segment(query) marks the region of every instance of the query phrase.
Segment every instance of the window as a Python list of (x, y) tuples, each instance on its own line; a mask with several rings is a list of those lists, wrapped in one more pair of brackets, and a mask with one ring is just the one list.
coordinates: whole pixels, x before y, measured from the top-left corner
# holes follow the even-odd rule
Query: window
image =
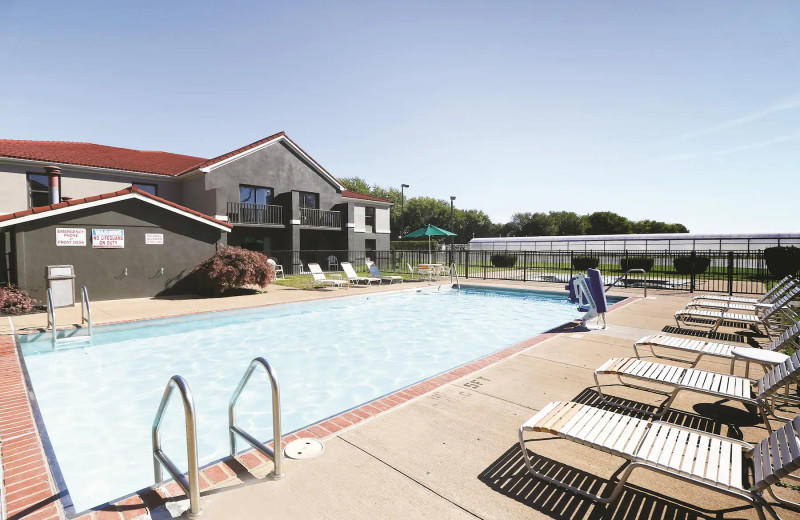
[(49, 179), (48, 175), (40, 174), (29, 174), (28, 177), (29, 201), (29, 207), (35, 207), (50, 205), (49, 184)]
[(375, 207), (365, 207), (365, 231), (368, 233), (373, 233), (375, 228)]
[(245, 185), (240, 185), (240, 203), (246, 203), (268, 205), (272, 204), (273, 200), (273, 188)]
[(133, 183), (133, 186), (141, 190), (142, 191), (152, 195), (158, 195), (157, 191), (157, 187), (155, 184), (137, 183)]
[(300, 208), (311, 209), (319, 209), (319, 196), (317, 193), (299, 192), (299, 202)]

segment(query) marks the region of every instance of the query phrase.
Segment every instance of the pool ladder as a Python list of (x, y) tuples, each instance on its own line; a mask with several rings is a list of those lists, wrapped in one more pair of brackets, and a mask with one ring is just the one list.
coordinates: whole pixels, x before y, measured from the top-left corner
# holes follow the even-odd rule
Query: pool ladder
[(86, 286), (83, 286), (81, 292), (81, 327), (86, 323), (88, 335), (75, 335), (62, 338), (59, 340), (57, 331), (55, 309), (51, 287), (47, 289), (47, 324), (46, 329), (51, 332), (52, 349), (55, 350), (59, 344), (64, 345), (73, 346), (92, 342), (93, 325), (91, 307)]
[[(155, 483), (159, 486), (163, 481), (162, 466), (190, 499), (189, 516), (194, 517), (201, 513), (200, 501), (199, 470), (197, 447), (196, 420), (193, 396), (186, 380), (179, 375), (175, 375), (168, 381), (153, 423), (151, 433)], [(228, 426), (231, 457), (236, 455), (236, 436), (241, 437), (257, 450), (274, 462), (272, 475), (273, 480), (282, 478), (282, 463), (280, 394), (277, 376), (273, 368), (265, 358), (257, 357), (252, 360), (231, 397), (228, 410), (229, 422)], [(235, 405), (257, 367), (262, 367), (266, 372), (270, 381), (272, 393), (273, 433), (275, 450), (270, 448), (235, 424)], [(188, 472), (186, 476), (182, 473), (162, 449), (160, 431), (164, 413), (175, 388), (181, 395), (184, 412), (188, 467)]]
[(456, 264), (454, 261), (450, 266), (450, 282), (452, 285), (453, 279), (454, 274), (455, 276), (457, 288), (460, 290), (461, 289), (460, 285), (459, 276)]

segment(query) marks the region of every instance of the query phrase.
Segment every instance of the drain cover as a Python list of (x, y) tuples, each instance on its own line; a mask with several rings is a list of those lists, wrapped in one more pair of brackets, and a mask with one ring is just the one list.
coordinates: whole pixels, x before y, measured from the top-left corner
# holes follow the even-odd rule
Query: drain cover
[(324, 451), (324, 446), (319, 440), (308, 438), (302, 438), (291, 442), (285, 448), (284, 453), (288, 458), (302, 460), (315, 458), (321, 455)]

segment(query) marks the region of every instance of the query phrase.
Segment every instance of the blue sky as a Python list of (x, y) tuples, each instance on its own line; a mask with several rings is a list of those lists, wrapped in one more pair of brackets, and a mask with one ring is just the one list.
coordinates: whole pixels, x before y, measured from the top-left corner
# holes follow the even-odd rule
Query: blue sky
[(800, 2), (599, 2), (203, 2), (49, 2), (0, 0), (0, 136), (5, 138), (79, 141), (213, 157), (283, 129), (337, 177), (360, 176), (382, 185), (410, 184), (409, 195), (456, 196), (458, 207), (484, 209), (494, 220), (505, 221), (515, 211), (615, 211), (633, 219), (649, 218), (686, 224), (693, 232), (798, 232), (797, 200), (783, 195), (797, 189), (800, 161)]

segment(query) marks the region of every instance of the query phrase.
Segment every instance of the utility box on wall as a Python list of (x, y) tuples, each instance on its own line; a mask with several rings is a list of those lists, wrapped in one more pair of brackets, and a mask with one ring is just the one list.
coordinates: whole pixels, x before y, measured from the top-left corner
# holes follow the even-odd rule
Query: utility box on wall
[(57, 308), (62, 307), (74, 306), (75, 302), (75, 277), (73, 265), (55, 265), (53, 266), (47, 266), (46, 271), (47, 286), (52, 292), (53, 306)]

